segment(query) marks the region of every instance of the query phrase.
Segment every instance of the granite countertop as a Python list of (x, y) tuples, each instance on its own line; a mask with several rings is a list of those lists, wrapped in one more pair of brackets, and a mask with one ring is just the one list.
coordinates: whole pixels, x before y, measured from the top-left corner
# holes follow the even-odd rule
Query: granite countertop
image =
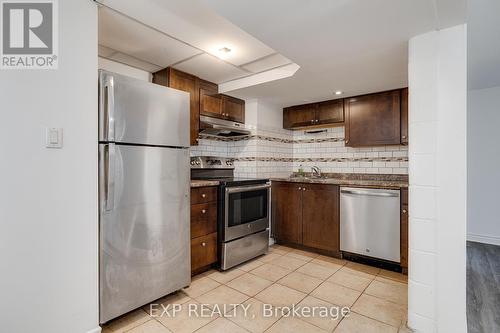
[(408, 176), (406, 175), (367, 174), (340, 174), (336, 173), (334, 174), (325, 174), (320, 178), (314, 178), (307, 174), (301, 177), (296, 174), (286, 178), (271, 178), (271, 181), (306, 183), (328, 184), (337, 185), (356, 186), (371, 187), (394, 188), (408, 188)]
[(201, 187), (212, 186), (217, 186), (219, 185), (219, 181), (211, 180), (191, 180), (191, 188)]

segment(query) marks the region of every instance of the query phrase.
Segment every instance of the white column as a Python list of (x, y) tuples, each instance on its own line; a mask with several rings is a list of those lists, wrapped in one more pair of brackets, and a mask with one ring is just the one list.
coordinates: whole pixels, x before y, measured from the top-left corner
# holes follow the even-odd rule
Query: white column
[(420, 332), (466, 332), (465, 304), (466, 300), (466, 249), (465, 245), (466, 233), (466, 81), (466, 25), (462, 25), (443, 30), (431, 32), (410, 39), (409, 56), (409, 119), (410, 133), (409, 156), (410, 196), (409, 305), (409, 326)]

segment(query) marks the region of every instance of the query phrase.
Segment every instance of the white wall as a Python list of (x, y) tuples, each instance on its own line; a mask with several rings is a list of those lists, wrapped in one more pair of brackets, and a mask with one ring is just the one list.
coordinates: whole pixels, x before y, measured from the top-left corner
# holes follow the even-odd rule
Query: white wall
[[(72, 333), (99, 332), (98, 323), (98, 222), (97, 195), (97, 7), (92, 1), (59, 1), (59, 70), (0, 70), (0, 150), (2, 161), (0, 165), (0, 249), (1, 275), (0, 320), (2, 332), (19, 333), (33, 332), (44, 333)], [(64, 129), (64, 149), (45, 149), (45, 127), (60, 127)]]
[(152, 78), (152, 74), (146, 71), (132, 67), (131, 66), (114, 61), (105, 58), (99, 57), (98, 60), (98, 65), (99, 69), (103, 69), (112, 72), (132, 77), (142, 80), (146, 81), (151, 82)]
[(500, 186), (500, 174), (499, 170), (500, 164), (500, 120), (500, 87), (486, 89), (470, 90), (468, 96), (468, 118), (467, 122), (468, 140), (468, 183), (468, 218), (467, 231), (469, 240), (500, 245), (500, 226), (496, 210), (498, 206), (498, 190)]
[(461, 25), (455, 27), (418, 36), (410, 40), (409, 55), (409, 126), (410, 131), (409, 160), (410, 205), (409, 210), (410, 221), (409, 286), (409, 326), (420, 332), (466, 332), (466, 148), (466, 109), (467, 99), (466, 26)]

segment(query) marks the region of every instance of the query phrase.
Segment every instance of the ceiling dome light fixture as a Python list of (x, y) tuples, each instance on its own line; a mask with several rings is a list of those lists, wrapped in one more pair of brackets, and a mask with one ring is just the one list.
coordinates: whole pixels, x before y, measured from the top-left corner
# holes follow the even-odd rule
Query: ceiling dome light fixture
[(223, 47), (219, 49), (219, 53), (220, 52), (224, 54), (227, 54), (231, 52), (231, 49), (227, 47)]
[(344, 92), (341, 91), (335, 91), (335, 95), (340, 95)]

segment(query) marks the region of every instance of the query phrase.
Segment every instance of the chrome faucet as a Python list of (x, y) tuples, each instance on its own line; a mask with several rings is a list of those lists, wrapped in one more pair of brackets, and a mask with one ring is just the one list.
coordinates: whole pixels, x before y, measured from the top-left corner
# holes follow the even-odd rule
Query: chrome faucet
[(318, 178), (322, 177), (321, 176), (321, 170), (318, 166), (314, 166), (311, 168), (312, 172), (312, 176)]

